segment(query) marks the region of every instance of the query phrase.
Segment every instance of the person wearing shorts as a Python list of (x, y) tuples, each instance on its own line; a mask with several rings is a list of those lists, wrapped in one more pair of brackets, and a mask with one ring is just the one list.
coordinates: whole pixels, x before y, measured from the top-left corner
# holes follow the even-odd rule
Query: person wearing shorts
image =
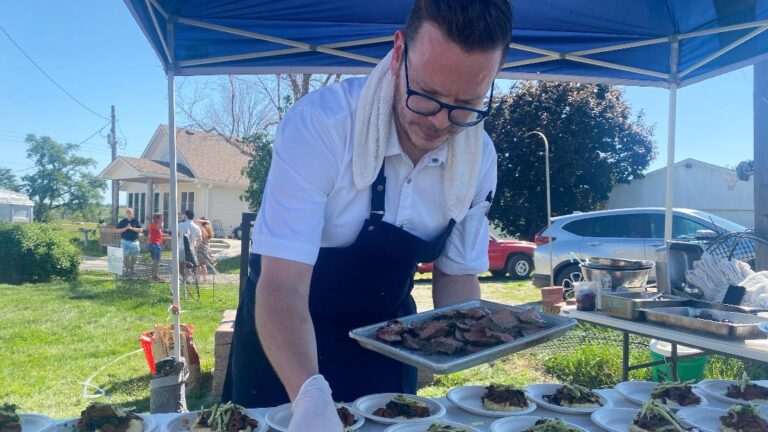
[(163, 248), (163, 238), (161, 229), (163, 220), (161, 213), (154, 213), (152, 219), (152, 221), (149, 226), (149, 233), (147, 243), (147, 249), (152, 258), (152, 280), (158, 281), (160, 280), (159, 273), (159, 264)]
[(138, 235), (144, 230), (138, 220), (134, 218), (134, 213), (132, 208), (127, 208), (125, 212), (125, 218), (118, 223), (117, 228), (121, 236), (121, 247), (123, 251), (124, 265), (125, 272), (133, 272), (140, 250)]

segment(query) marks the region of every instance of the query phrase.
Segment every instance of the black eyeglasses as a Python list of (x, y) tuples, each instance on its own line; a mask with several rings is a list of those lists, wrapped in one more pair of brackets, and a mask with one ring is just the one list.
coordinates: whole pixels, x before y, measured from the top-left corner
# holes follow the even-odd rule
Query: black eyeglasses
[(464, 127), (469, 127), (477, 125), (489, 115), (491, 110), (494, 85), (492, 85), (487, 105), (485, 110), (480, 110), (469, 107), (447, 104), (433, 97), (414, 90), (410, 87), (408, 75), (408, 50), (407, 45), (404, 45), (406, 88), (407, 97), (406, 100), (406, 105), (408, 109), (417, 114), (425, 116), (432, 116), (437, 114), (443, 109), (448, 110), (448, 118), (451, 123), (457, 126)]

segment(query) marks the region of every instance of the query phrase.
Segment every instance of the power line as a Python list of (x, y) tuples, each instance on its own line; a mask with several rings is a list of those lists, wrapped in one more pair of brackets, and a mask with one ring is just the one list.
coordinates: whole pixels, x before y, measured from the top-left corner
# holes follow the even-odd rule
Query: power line
[(89, 136), (89, 137), (77, 144), (79, 146), (83, 144), (92, 138), (96, 135), (100, 133), (108, 126), (110, 126), (110, 123), (108, 123)]
[(24, 51), (21, 47), (1, 25), (0, 29), (11, 42), (33, 65), (46, 77), (57, 87), (74, 101), (82, 107), (93, 114), (101, 118), (107, 120), (111, 120), (106, 117), (101, 115), (84, 104), (75, 97), (65, 89), (57, 82), (39, 65), (35, 61), (31, 56)]

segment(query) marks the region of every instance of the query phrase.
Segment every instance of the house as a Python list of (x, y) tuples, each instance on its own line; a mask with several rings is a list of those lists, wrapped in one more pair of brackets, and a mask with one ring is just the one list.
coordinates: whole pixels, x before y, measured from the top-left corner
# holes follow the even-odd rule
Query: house
[[(241, 214), (248, 211), (247, 202), (241, 201), (240, 196), (248, 186), (248, 180), (240, 171), (248, 163), (249, 157), (217, 135), (196, 130), (177, 128), (176, 138), (177, 158), (177, 199), (179, 212), (192, 209), (197, 217), (205, 216), (213, 222), (214, 228), (222, 228), (218, 235), (231, 235), (234, 228), (240, 226)], [(127, 202), (122, 203), (134, 209), (136, 216), (142, 224), (150, 220), (152, 213), (162, 213), (166, 229), (170, 211), (169, 177), (168, 126), (160, 124), (140, 158), (119, 156), (99, 174), (102, 179), (120, 181), (120, 190), (127, 193)]]
[(34, 202), (30, 200), (26, 194), (12, 191), (4, 189), (0, 189), (0, 222), (13, 223), (28, 222), (32, 222), (33, 216)]
[[(694, 159), (686, 159), (674, 164), (674, 207), (702, 210), (725, 218), (747, 227), (754, 227), (754, 177), (747, 182), (737, 180), (736, 170), (711, 164)], [(607, 209), (614, 209), (640, 207), (665, 207), (666, 167), (648, 173), (643, 179), (635, 180), (628, 184), (617, 184), (609, 195)]]

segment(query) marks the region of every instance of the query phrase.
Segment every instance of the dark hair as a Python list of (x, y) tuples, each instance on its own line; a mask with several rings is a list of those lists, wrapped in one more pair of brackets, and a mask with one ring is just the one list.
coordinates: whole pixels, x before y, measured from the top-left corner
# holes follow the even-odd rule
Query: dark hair
[(154, 213), (152, 216), (152, 220), (157, 220), (162, 218), (162, 214), (160, 213)]
[(186, 210), (184, 213), (189, 220), (194, 220), (194, 212), (191, 210)]
[(430, 22), (437, 26), (445, 35), (449, 39), (467, 52), (480, 51), (489, 51), (502, 48), (504, 59), (511, 39), (512, 25), (512, 11), (509, 0), (416, 0), (406, 22), (405, 31), (406, 40), (410, 43), (414, 40), (423, 22)]

